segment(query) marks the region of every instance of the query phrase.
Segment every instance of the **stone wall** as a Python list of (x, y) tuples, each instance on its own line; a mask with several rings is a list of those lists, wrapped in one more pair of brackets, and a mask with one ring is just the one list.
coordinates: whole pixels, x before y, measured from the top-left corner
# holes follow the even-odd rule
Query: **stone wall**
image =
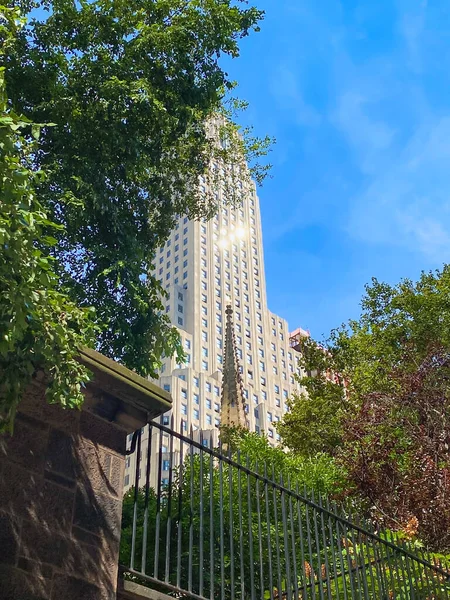
[(93, 372), (93, 378), (85, 392), (85, 401), (82, 410), (63, 410), (59, 405), (49, 405), (45, 398), (45, 383), (37, 377), (20, 402), (13, 435), (0, 435), (0, 600), (111, 600), (116, 598), (126, 436), (171, 407), (171, 396), (155, 385), (95, 351), (81, 348), (80, 359)]
[[(126, 431), (86, 410), (66, 410), (47, 404), (44, 397), (45, 389), (42, 384), (33, 384), (21, 403), (13, 436), (0, 436), (0, 599), (5, 600), (82, 600), (103, 600), (115, 598), (121, 515), (121, 504)], [(90, 397), (88, 404), (95, 404)]]

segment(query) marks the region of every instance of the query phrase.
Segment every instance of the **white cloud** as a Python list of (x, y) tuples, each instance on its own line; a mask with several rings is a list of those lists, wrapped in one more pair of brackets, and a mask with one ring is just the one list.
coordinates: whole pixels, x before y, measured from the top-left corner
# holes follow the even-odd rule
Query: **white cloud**
[(305, 102), (300, 86), (299, 76), (290, 68), (285, 64), (279, 66), (273, 74), (271, 82), (271, 91), (280, 109), (284, 111), (289, 111), (290, 118), (295, 115), (294, 119), (297, 124), (303, 126), (314, 127), (320, 124), (322, 119), (319, 112)]
[(418, 252), (433, 260), (439, 261), (448, 260), (450, 250), (450, 116), (425, 122), (395, 158), (391, 155), (384, 165), (382, 170), (374, 177), (363, 192), (353, 199), (348, 228), (351, 235), (367, 242), (395, 247), (400, 246), (412, 251)]
[(358, 157), (361, 170), (365, 172), (371, 172), (376, 166), (380, 153), (384, 153), (391, 145), (396, 131), (380, 119), (370, 117), (367, 112), (374, 100), (373, 96), (369, 99), (356, 89), (349, 89), (340, 96), (336, 110), (331, 120), (344, 134)]

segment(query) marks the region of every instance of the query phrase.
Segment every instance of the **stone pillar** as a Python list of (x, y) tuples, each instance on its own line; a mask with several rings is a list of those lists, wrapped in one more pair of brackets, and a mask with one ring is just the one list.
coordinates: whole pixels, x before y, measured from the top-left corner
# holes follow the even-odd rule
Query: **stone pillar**
[(19, 406), (13, 436), (0, 436), (0, 599), (5, 600), (113, 600), (116, 596), (126, 436), (170, 408), (170, 396), (159, 388), (93, 351), (83, 351), (80, 359), (94, 371), (94, 378), (87, 388), (83, 410), (64, 410), (56, 405), (50, 406), (45, 399), (45, 383), (34, 381)]

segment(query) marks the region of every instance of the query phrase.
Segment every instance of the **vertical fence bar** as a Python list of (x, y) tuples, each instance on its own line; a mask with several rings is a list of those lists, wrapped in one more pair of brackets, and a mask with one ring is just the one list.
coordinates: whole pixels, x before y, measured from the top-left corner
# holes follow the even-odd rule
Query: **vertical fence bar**
[[(331, 555), (333, 566), (334, 586), (336, 594), (336, 598), (338, 599), (341, 597), (339, 587), (339, 580), (337, 570), (336, 551), (333, 531), (332, 522), (330, 515), (328, 515), (327, 518), (329, 538), (330, 539)], [(345, 583), (345, 576), (343, 573), (342, 577), (343, 583), (344, 599), (347, 600), (347, 597)], [(330, 511), (328, 500), (326, 497), (325, 502), (326, 510)], [(326, 528), (324, 524), (323, 524), (324, 532)]]
[(286, 579), (286, 594), (287, 600), (292, 600), (292, 584), (290, 563), (288, 530), (285, 497), (285, 491), (283, 477), (281, 473), (280, 478), (280, 484), (283, 489), (281, 491), (281, 508), (283, 528), (284, 540), (285, 569)]
[[(234, 557), (234, 529), (233, 506), (233, 469), (231, 463), (229, 463), (228, 475), (229, 479), (229, 525), (230, 547), (230, 597), (235, 599), (235, 580)], [(228, 458), (231, 458), (231, 443), (229, 443), (228, 448)]]
[(219, 506), (220, 540), (220, 556), (221, 586), (221, 600), (225, 600), (225, 586), (224, 553), (224, 509), (223, 486), (223, 458), (219, 455)]
[[(167, 493), (168, 493), (167, 504), (166, 538), (165, 575), (165, 582), (169, 583), (171, 552), (171, 539), (172, 531), (171, 533), (172, 517), (172, 494), (173, 472), (174, 451), (173, 446), (173, 441), (174, 437), (171, 433), (169, 441), (169, 479)], [(174, 431), (174, 417), (172, 414), (171, 421), (171, 430)], [(162, 437), (162, 431), (161, 433), (161, 439)]]
[[(176, 584), (179, 589), (181, 586), (181, 575), (182, 569), (181, 562), (182, 554), (183, 516), (183, 487), (184, 483), (183, 478), (184, 474), (183, 445), (184, 440), (181, 437), (180, 444), (180, 458), (178, 482), (179, 486), (178, 499), (178, 519), (177, 542), (177, 563)], [(182, 431), (182, 425), (180, 422), (180, 434)]]
[[(242, 508), (242, 496), (241, 491), (242, 487), (241, 474), (241, 469), (238, 469), (237, 477), (238, 491), (238, 509), (239, 531), (239, 547), (240, 569), (240, 590), (241, 600), (244, 600), (245, 596), (245, 578), (244, 555), (244, 533), (243, 529)], [(237, 452), (237, 462), (240, 464), (241, 457), (239, 449)]]
[(294, 596), (295, 600), (299, 600), (298, 574), (297, 573), (297, 557), (295, 539), (295, 524), (293, 516), (292, 496), (292, 492), (290, 476), (288, 476), (288, 486), (289, 508), (289, 517), (291, 537), (292, 558), (293, 570), (293, 586)]
[[(313, 507), (311, 510), (313, 515), (314, 533), (315, 541), (316, 545), (317, 561), (318, 570), (317, 568), (318, 589), (321, 600), (325, 598), (324, 591), (322, 576), (322, 571), (321, 552), (319, 539), (319, 535), (317, 521), (317, 509)], [(306, 487), (304, 489), (304, 495), (307, 496)], [(312, 496), (312, 502), (314, 499)]]
[[(278, 513), (277, 502), (278, 504), (277, 493), (277, 489), (275, 485), (272, 485), (274, 508), (274, 518), (275, 536), (275, 540), (277, 563), (277, 578), (278, 594), (278, 598), (282, 599), (282, 590), (281, 567), (281, 562), (280, 545), (279, 534)], [(274, 466), (272, 466), (272, 483), (276, 482), (275, 481), (275, 475)]]
[(144, 575), (146, 572), (147, 549), (148, 537), (148, 520), (150, 481), (152, 446), (152, 436), (153, 428), (150, 423), (148, 426), (148, 438), (146, 471), (145, 494), (144, 519), (143, 528), (142, 556), (141, 571)]
[[(327, 592), (328, 599), (331, 600), (332, 596), (331, 592), (330, 567), (328, 557), (327, 532), (325, 524), (323, 507), (322, 500), (320, 494), (318, 496), (317, 502), (320, 508), (319, 514), (320, 516), (320, 528), (322, 532), (322, 536), (324, 555), (325, 576)], [(313, 497), (314, 500), (314, 494)]]
[[(215, 559), (214, 552), (214, 456), (211, 452), (209, 459), (209, 481), (210, 487), (209, 491), (210, 495), (210, 563), (210, 600), (214, 600)], [(213, 449), (213, 432), (211, 429), (209, 445), (211, 450)]]
[[(258, 542), (259, 556), (260, 578), (260, 590), (261, 600), (265, 600), (264, 585), (264, 567), (263, 544), (263, 539), (261, 519), (260, 492), (260, 480), (257, 476), (256, 481), (256, 505), (258, 517)], [(259, 475), (259, 466), (257, 461), (255, 464), (255, 470), (258, 476)]]
[[(307, 576), (304, 550), (305, 546), (304, 544), (303, 527), (300, 502), (299, 497), (299, 487), (297, 481), (296, 488), (296, 493), (297, 497), (296, 500), (297, 516), (299, 528), (300, 544), (300, 550), (302, 566), (303, 581), (302, 586), (302, 591), (303, 599), (306, 600), (307, 598), (308, 583), (311, 581), (311, 577)], [(315, 592), (313, 592), (313, 598), (315, 598)]]
[[(162, 473), (162, 441), (163, 437), (162, 430), (158, 430), (159, 434), (158, 455), (158, 472), (156, 486), (157, 484), (157, 507), (155, 523), (155, 543), (154, 566), (154, 577), (158, 579), (159, 557), (161, 514), (161, 495)], [(161, 423), (163, 422), (163, 418), (161, 415)]]
[(132, 537), (131, 551), (130, 564), (130, 568), (134, 570), (134, 566), (136, 547), (137, 523), (138, 508), (139, 490), (140, 459), (141, 461), (141, 428), (133, 435), (136, 435), (137, 443), (135, 475), (134, 499), (133, 514)]
[(199, 456), (200, 460), (199, 485), (200, 488), (199, 493), (199, 589), (198, 594), (203, 597), (204, 577), (204, 516), (203, 493), (204, 470), (203, 465), (204, 458), (203, 441), (203, 433), (200, 429), (200, 434), (199, 438), (201, 447)]
[(194, 526), (194, 459), (193, 432), (193, 428), (191, 424), (190, 431), (190, 450), (189, 455), (190, 477), (190, 512), (189, 535), (188, 569), (188, 591), (191, 592), (193, 584), (193, 548)]
[[(353, 567), (351, 559), (349, 550), (350, 546), (350, 541), (348, 537), (347, 530), (345, 524), (337, 521), (336, 523), (338, 534), (340, 540), (339, 545), (341, 552), (341, 556), (344, 561), (343, 556), (343, 552), (341, 548), (342, 541), (344, 540), (344, 551), (346, 555), (349, 580), (348, 582), (351, 594), (352, 600), (355, 600), (356, 596), (355, 595), (356, 590), (355, 589)], [(343, 536), (342, 540), (339, 533), (339, 527), (342, 531)], [(343, 562), (343, 571), (345, 574), (345, 566)]]
[[(315, 577), (316, 574), (314, 566), (313, 555), (313, 551), (311, 534), (310, 523), (308, 503), (304, 503), (305, 511), (305, 518), (307, 535), (309, 558), (310, 573), (310, 577), (312, 596), (313, 600), (315, 600), (316, 596), (316, 592)], [(320, 597), (323, 598), (323, 595)]]
[(269, 588), (270, 600), (274, 600), (273, 587), (273, 576), (272, 555), (271, 532), (270, 518), (269, 495), (269, 491), (267, 475), (267, 466), (264, 462), (264, 490), (266, 510), (267, 535), (268, 555), (269, 579)]
[[(249, 550), (250, 572), (250, 579), (251, 599), (254, 600), (255, 598), (254, 564), (253, 543), (252, 518), (252, 506), (251, 493), (250, 474), (247, 474), (247, 502), (248, 516), (249, 538)], [(246, 463), (247, 469), (250, 469), (249, 458), (247, 454)]]

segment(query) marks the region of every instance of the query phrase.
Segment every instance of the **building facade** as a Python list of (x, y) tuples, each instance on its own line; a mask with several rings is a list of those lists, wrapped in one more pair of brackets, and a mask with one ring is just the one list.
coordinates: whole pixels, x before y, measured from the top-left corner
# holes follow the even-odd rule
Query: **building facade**
[[(174, 405), (172, 413), (163, 416), (167, 426), (173, 421), (175, 429), (184, 433), (204, 431), (206, 445), (211, 431), (219, 427), (221, 420), (221, 391), (227, 305), (232, 305), (236, 348), (241, 368), (246, 417), (250, 430), (266, 434), (271, 443), (276, 443), (279, 437), (274, 426), (287, 410), (287, 398), (299, 387), (294, 377), (298, 369), (299, 354), (291, 347), (287, 321), (269, 311), (267, 300), (260, 209), (254, 183), (242, 195), (243, 201), (235, 208), (222, 204), (215, 217), (208, 221), (190, 221), (186, 217), (180, 218), (170, 237), (155, 257), (155, 272), (167, 292), (166, 311), (172, 322), (179, 329), (187, 360), (180, 365), (176, 357), (165, 360), (157, 383), (172, 394)], [(125, 485), (129, 485), (133, 478), (130, 474), (134, 468), (131, 457), (127, 462)], [(162, 446), (162, 480), (167, 479), (169, 466), (165, 460)], [(143, 448), (148, 444), (148, 431), (143, 433)]]

